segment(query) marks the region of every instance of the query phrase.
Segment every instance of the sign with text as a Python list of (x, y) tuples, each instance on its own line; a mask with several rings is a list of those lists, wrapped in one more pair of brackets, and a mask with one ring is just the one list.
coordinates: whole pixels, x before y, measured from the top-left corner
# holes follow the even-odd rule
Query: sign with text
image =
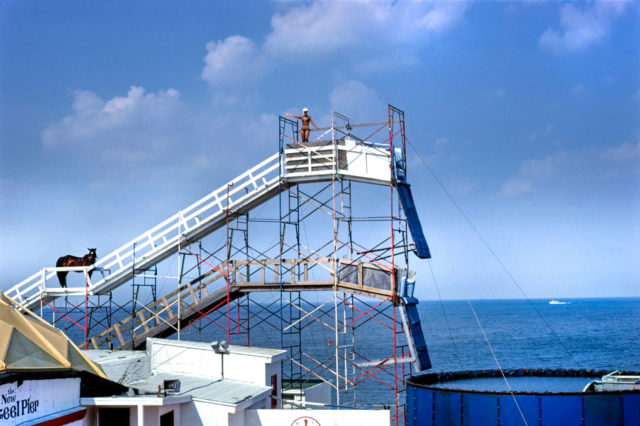
[(17, 381), (0, 385), (0, 424), (16, 424), (43, 417), (80, 406), (80, 378), (63, 378), (61, 379), (33, 380)]

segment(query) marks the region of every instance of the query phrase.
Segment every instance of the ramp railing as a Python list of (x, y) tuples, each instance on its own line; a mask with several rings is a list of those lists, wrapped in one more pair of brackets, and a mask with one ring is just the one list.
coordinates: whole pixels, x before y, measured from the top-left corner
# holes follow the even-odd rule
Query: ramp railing
[[(108, 292), (130, 279), (133, 273), (133, 264), (138, 270), (150, 267), (176, 252), (179, 246), (206, 235), (222, 225), (226, 216), (226, 210), (238, 209), (265, 194), (269, 198), (276, 194), (270, 194), (279, 184), (279, 155), (275, 154), (249, 170), (187, 207), (98, 260), (94, 266), (110, 272), (105, 277), (94, 283), (89, 283), (89, 294), (100, 294)], [(49, 291), (50, 280), (56, 277), (56, 268), (45, 268), (7, 290), (7, 294), (29, 309), (36, 307), (41, 296), (48, 301), (62, 295), (60, 290), (53, 292)], [(65, 288), (66, 292), (75, 291)]]
[[(214, 308), (225, 305), (228, 294), (226, 290), (226, 271), (228, 270), (230, 281), (230, 291), (229, 296), (231, 300), (249, 292), (276, 291), (281, 284), (288, 288), (310, 291), (328, 291), (336, 285), (334, 278), (337, 270), (338, 277), (337, 286), (341, 291), (361, 294), (380, 299), (391, 299), (393, 295), (393, 276), (389, 270), (374, 264), (341, 258), (336, 263), (333, 258), (324, 258), (232, 260), (229, 265), (225, 262), (158, 299), (146, 305), (137, 306), (135, 314), (127, 316), (105, 330), (90, 338), (91, 346), (95, 349), (106, 347), (113, 349), (137, 348), (144, 344), (146, 338), (170, 334), (198, 319), (202, 318)], [(298, 268), (302, 272), (299, 278), (295, 272)], [(319, 266), (319, 270), (309, 271), (315, 266)]]
[[(345, 141), (324, 147), (310, 146), (298, 146), (293, 149), (285, 149), (282, 156), (277, 153), (223, 185), (201, 199), (99, 259), (93, 267), (105, 274), (94, 282), (89, 281), (81, 293), (87, 292), (92, 295), (106, 294), (132, 278), (134, 266), (138, 270), (149, 268), (176, 253), (179, 247), (196, 241), (225, 225), (227, 212), (233, 214), (246, 212), (276, 195), (288, 185), (306, 182), (331, 180), (337, 173), (347, 179), (385, 185), (390, 183), (390, 152), (372, 144), (359, 144), (354, 141)], [(29, 309), (37, 308), (43, 301), (48, 302), (60, 296), (80, 294), (78, 288), (59, 288), (56, 277), (57, 268), (44, 268), (6, 291), (7, 295)], [(319, 161), (323, 167), (312, 167)]]

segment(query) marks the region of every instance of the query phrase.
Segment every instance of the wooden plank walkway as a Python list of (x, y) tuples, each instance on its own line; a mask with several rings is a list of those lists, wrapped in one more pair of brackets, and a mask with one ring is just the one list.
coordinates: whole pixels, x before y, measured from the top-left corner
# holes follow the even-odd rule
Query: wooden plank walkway
[[(224, 306), (228, 303), (250, 292), (307, 291), (324, 291), (335, 290), (384, 300), (393, 297), (393, 287), (391, 271), (374, 264), (344, 259), (340, 259), (336, 262), (331, 258), (295, 259), (234, 260), (229, 263), (229, 296), (227, 300), (226, 261), (215, 268), (146, 306), (136, 306), (136, 314), (123, 319), (109, 328), (90, 338), (91, 346), (95, 349), (107, 348), (120, 349), (143, 348), (147, 337), (166, 337), (202, 318), (204, 314)], [(131, 337), (132, 333), (134, 337), (132, 344)]]

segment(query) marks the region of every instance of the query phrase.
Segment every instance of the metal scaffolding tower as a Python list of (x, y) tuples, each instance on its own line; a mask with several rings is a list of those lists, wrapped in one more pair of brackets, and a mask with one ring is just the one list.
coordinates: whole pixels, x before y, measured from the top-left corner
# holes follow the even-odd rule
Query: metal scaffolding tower
[[(90, 348), (143, 348), (146, 337), (172, 337), (205, 340), (223, 338), (234, 344), (268, 346), (286, 349), (288, 356), (282, 367), (283, 390), (302, 392), (309, 383), (324, 382), (331, 387), (336, 406), (362, 407), (365, 395), (369, 404), (390, 406), (393, 424), (404, 424), (404, 384), (418, 358), (410, 334), (404, 325), (406, 294), (401, 285), (408, 275), (410, 254), (420, 248), (415, 234), (415, 223), (408, 223), (405, 205), (396, 189), (398, 172), (406, 183), (406, 157), (404, 112), (389, 105), (385, 121), (353, 125), (347, 116), (332, 111), (331, 126), (319, 129), (313, 141), (300, 143), (298, 122), (280, 116), (278, 153), (112, 253), (94, 265), (103, 276), (92, 284), (84, 267), (86, 282), (84, 288), (59, 289), (47, 284), (57, 268), (46, 268), (11, 289), (8, 294), (45, 317), (51, 313), (53, 323), (67, 330), (72, 325), (83, 331), (70, 336)], [(173, 277), (158, 274), (158, 262), (174, 263), (178, 273)], [(119, 290), (130, 280), (130, 296)], [(57, 308), (55, 300), (64, 296), (65, 308)]]

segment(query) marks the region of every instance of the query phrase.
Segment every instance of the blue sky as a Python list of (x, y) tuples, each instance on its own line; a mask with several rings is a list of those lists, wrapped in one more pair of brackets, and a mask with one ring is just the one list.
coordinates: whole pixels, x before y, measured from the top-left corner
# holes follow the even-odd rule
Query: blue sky
[[(155, 2), (5, 1), (0, 6), (0, 288), (5, 289), (66, 253), (84, 254), (86, 247), (99, 247), (98, 255), (107, 253), (277, 151), (277, 115), (308, 107), (317, 124), (326, 126), (332, 108), (361, 123), (385, 119), (387, 102), (406, 110), (407, 136), (530, 297), (640, 297), (640, 5), (636, 2), (369, 2)], [(431, 263), (444, 298), (522, 297), (416, 156), (409, 161), (410, 177), (434, 257)], [(414, 262), (421, 283), (419, 297), (435, 298), (428, 266)]]

